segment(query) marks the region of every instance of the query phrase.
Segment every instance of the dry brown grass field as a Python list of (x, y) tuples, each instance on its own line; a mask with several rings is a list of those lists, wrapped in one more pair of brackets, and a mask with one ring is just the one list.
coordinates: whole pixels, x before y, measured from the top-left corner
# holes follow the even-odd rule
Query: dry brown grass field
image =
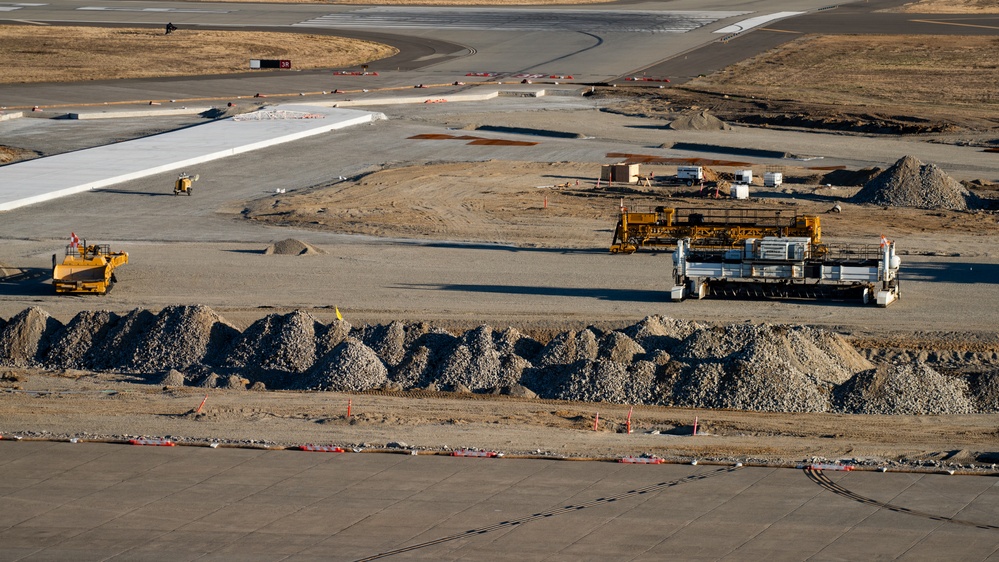
[(232, 73), (249, 71), (249, 59), (290, 59), (295, 69), (338, 68), (352, 66), (394, 55), (397, 51), (392, 47), (371, 42), (322, 35), (264, 32), (185, 30), (168, 35), (158, 28), (106, 28), (55, 26), (0, 26), (0, 56), (6, 63), (0, 77), (0, 83), (63, 82)]

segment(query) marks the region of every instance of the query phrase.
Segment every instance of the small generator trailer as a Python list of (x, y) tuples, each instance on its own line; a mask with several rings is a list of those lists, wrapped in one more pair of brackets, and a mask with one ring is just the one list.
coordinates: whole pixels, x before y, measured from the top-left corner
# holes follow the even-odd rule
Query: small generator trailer
[(886, 307), (899, 298), (899, 268), (901, 260), (896, 254), (894, 243), (883, 238), (880, 245), (846, 245), (838, 246), (814, 244), (811, 237), (766, 237), (746, 239), (739, 248), (724, 250), (693, 250), (690, 238), (678, 241), (673, 255), (674, 269), (674, 282), (671, 292), (671, 300), (678, 301), (688, 298), (724, 297), (785, 299), (790, 298), (853, 300), (865, 303), (875, 302), (879, 307)]

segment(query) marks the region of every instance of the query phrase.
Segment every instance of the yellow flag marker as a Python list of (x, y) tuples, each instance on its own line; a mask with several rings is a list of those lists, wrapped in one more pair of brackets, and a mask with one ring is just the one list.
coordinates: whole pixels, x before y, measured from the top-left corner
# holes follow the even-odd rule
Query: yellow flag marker
[(339, 307), (335, 307), (336, 316), (338, 320), (343, 320), (343, 318), (338, 308)]

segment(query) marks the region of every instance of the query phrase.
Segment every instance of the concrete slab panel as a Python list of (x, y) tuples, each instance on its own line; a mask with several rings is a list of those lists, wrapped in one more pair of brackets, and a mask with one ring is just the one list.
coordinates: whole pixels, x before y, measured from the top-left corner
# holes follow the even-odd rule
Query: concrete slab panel
[(168, 133), (105, 146), (20, 162), (0, 168), (0, 212), (141, 178), (316, 135), (384, 118), (381, 114), (353, 110), (300, 105), (280, 105), (235, 118), (225, 119)]
[[(95, 554), (133, 560), (307, 560), (356, 559), (395, 553), (402, 559), (570, 560), (619, 558), (659, 560), (683, 553), (683, 559), (767, 559), (918, 558), (923, 548), (937, 558), (986, 559), (999, 549), (999, 531), (972, 527), (881, 508), (849, 499), (821, 487), (800, 471), (677, 465), (630, 467), (608, 463), (567, 463), (506, 459), (478, 463), (446, 457), (351, 454), (323, 457), (292, 451), (262, 451), (130, 448), (119, 445), (18, 443), (18, 457), (28, 450), (40, 466), (62, 453), (101, 460), (50, 473), (44, 483), (22, 477), (32, 467), (22, 463), (7, 473), (25, 486), (5, 498), (0, 539), (0, 559), (80, 560)], [(854, 473), (837, 478), (846, 489), (869, 488), (872, 481), (892, 490), (891, 503), (901, 506), (923, 505), (928, 513), (965, 505), (989, 525), (999, 524), (999, 514), (992, 515), (994, 481), (984, 478), (899, 475)], [(107, 482), (87, 473), (113, 463), (130, 476)], [(76, 478), (104, 485), (81, 497)], [(497, 479), (484, 495), (477, 485)], [(448, 488), (455, 492), (449, 500), (440, 493)], [(709, 477), (693, 480), (684, 478), (699, 474)]]

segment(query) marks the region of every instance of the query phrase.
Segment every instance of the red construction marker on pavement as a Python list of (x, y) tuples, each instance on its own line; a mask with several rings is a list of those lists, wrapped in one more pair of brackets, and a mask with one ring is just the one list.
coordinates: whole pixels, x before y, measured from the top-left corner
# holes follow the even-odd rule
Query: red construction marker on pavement
[(167, 439), (159, 438), (138, 438), (136, 439), (132, 439), (128, 442), (133, 445), (156, 446), (175, 446), (175, 443)]
[(346, 450), (340, 447), (335, 446), (317, 445), (307, 444), (309, 445), (302, 445), (297, 448), (303, 451), (318, 452), (322, 452), (341, 453), (346, 452)]
[(662, 459), (657, 458), (637, 457), (624, 457), (618, 460), (619, 463), (642, 464), (663, 464), (665, 461)]

